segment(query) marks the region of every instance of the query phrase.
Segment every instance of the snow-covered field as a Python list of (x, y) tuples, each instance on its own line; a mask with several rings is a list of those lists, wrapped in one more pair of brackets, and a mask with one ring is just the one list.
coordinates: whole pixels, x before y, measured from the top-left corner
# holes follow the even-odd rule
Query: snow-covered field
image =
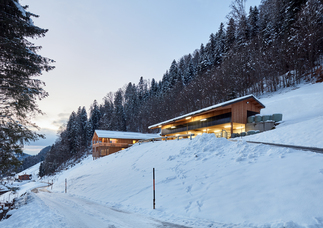
[[(249, 227), (278, 228), (323, 227), (323, 154), (285, 148), (254, 144), (248, 144), (246, 140), (269, 142), (318, 147), (323, 148), (323, 83), (302, 85), (299, 89), (281, 91), (260, 99), (267, 106), (262, 114), (283, 113), (283, 122), (274, 130), (252, 136), (248, 136), (237, 142), (232, 142), (222, 138), (218, 139), (213, 135), (204, 134), (192, 140), (167, 141), (141, 144), (94, 161), (89, 157), (73, 167), (53, 177), (48, 177), (45, 181), (55, 180), (51, 193), (30, 193), (28, 204), (15, 211), (9, 219), (1, 222), (0, 227), (74, 227), (66, 219), (71, 216), (60, 213), (57, 207), (63, 207), (62, 203), (69, 201), (77, 212), (83, 204), (82, 219), (98, 216), (87, 206), (90, 204), (122, 212), (125, 219), (134, 215), (143, 216), (144, 227), (165, 227), (146, 218), (152, 218), (191, 227)], [(152, 209), (152, 168), (156, 168), (156, 210)], [(109, 219), (107, 227), (128, 227)], [(68, 193), (64, 194), (66, 178), (68, 183)], [(54, 207), (56, 197), (61, 204)], [(107, 219), (102, 215), (102, 219)]]

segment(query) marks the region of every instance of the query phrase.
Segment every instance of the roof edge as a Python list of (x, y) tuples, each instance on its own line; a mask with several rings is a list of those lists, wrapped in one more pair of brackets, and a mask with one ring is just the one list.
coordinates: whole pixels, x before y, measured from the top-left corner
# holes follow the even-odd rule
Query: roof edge
[(149, 126), (148, 129), (154, 128), (164, 124), (172, 122), (192, 115), (195, 115), (214, 108), (222, 107), (238, 102), (251, 98), (254, 98), (264, 109), (265, 107), (265, 105), (261, 103), (257, 97), (252, 94), (250, 94), (248, 95), (230, 100), (214, 105), (201, 109), (185, 114), (178, 117), (173, 118), (156, 124)]

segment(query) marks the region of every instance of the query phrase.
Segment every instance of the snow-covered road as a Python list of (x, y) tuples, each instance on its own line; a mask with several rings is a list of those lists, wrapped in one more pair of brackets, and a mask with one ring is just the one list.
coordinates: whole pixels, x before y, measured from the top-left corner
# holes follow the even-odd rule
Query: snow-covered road
[(148, 218), (143, 216), (114, 209), (95, 202), (73, 196), (68, 194), (58, 193), (39, 192), (36, 196), (53, 212), (60, 218), (60, 222), (66, 225), (66, 227), (76, 227), (80, 228), (93, 227), (103, 227), (112, 228), (119, 227), (128, 228), (139, 227), (143, 228), (160, 227), (174, 227), (178, 228), (183, 227), (175, 224), (167, 223)]

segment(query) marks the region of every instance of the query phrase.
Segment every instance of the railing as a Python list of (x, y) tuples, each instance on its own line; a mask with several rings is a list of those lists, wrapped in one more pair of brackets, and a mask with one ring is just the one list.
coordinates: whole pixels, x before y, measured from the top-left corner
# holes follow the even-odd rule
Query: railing
[(165, 136), (156, 138), (148, 139), (140, 140), (138, 141), (139, 145), (144, 142), (148, 142), (161, 141), (173, 140), (175, 139), (179, 140), (180, 138), (189, 137), (190, 139), (191, 140), (194, 135), (195, 137), (195, 134), (181, 134), (183, 135), (171, 136)]

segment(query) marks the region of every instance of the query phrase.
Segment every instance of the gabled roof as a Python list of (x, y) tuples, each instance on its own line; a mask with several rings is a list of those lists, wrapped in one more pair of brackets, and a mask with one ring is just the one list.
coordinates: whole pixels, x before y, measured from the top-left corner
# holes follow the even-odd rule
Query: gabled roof
[(256, 101), (264, 108), (266, 107), (260, 102), (258, 98), (257, 98), (252, 94), (251, 94), (238, 98), (237, 98), (224, 102), (211, 106), (186, 114), (181, 116), (177, 117), (152, 125), (148, 127), (149, 129), (152, 128), (157, 127), (160, 125), (166, 124), (177, 120), (203, 113), (216, 108), (223, 107), (245, 100), (252, 98)]
[(95, 130), (95, 132), (99, 138), (107, 138), (126, 139), (150, 139), (160, 137), (160, 135), (158, 134), (147, 134), (135, 132), (129, 132), (115, 131), (99, 130)]

